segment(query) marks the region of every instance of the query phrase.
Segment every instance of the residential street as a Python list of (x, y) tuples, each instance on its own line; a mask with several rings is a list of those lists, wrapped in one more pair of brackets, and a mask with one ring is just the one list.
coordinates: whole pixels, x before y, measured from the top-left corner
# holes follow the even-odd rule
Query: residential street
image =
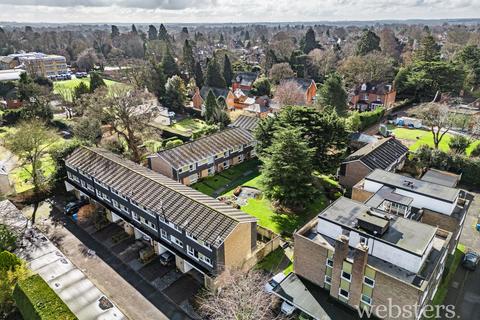
[[(175, 319), (179, 320), (191, 319), (182, 309), (134, 271), (105, 247), (96, 241), (86, 232), (74, 224), (72, 220), (55, 208), (48, 219), (38, 223), (38, 227), (44, 231), (51, 241), (55, 243), (70, 260), (89, 277), (91, 281), (111, 298), (129, 319)], [(89, 249), (94, 250), (94, 256), (90, 256), (84, 253)]]
[[(455, 305), (456, 312), (459, 319), (469, 320), (478, 319), (480, 314), (480, 268), (473, 272), (467, 270), (460, 265), (450, 285), (444, 305)], [(475, 200), (471, 205), (465, 223), (460, 242), (466, 245), (470, 249), (480, 254), (480, 232), (476, 231), (475, 226), (477, 222), (477, 218), (480, 211), (480, 195), (475, 194)]]

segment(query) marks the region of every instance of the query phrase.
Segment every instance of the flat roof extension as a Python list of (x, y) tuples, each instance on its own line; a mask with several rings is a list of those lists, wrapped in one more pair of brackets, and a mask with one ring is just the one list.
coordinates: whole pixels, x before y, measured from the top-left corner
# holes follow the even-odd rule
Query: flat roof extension
[[(374, 236), (370, 234), (371, 236), (407, 251), (417, 255), (423, 255), (428, 247), (430, 243), (435, 236), (437, 228), (432, 226), (411, 220), (398, 216), (390, 215), (390, 225), (383, 235)], [(372, 209), (369, 206), (347, 198), (341, 197), (319, 214), (319, 218), (327, 220), (340, 226), (365, 233), (368, 233), (358, 227), (358, 219), (365, 219), (365, 215)], [(377, 222), (379, 218), (375, 217)]]
[(452, 203), (456, 201), (460, 190), (431, 182), (420, 180), (394, 173), (376, 169), (364, 178), (365, 179), (400, 189), (423, 195), (443, 201)]

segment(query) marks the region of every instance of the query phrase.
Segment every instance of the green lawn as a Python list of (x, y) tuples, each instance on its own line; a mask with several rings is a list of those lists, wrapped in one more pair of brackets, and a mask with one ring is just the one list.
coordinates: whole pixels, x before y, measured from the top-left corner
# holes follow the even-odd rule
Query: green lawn
[[(223, 187), (230, 182), (235, 181), (238, 183), (233, 184), (224, 190), (222, 193), (223, 194), (231, 195), (236, 187), (240, 185), (244, 185), (244, 183), (249, 181), (259, 175), (258, 170), (259, 161), (256, 159), (252, 159), (230, 168), (214, 176), (208, 177), (195, 184), (192, 185), (193, 188), (199, 191), (208, 195), (212, 196), (215, 191)], [(246, 176), (242, 175), (247, 172), (252, 172)]]
[(294, 231), (312, 219), (326, 207), (328, 203), (327, 199), (324, 195), (320, 195), (304, 212), (296, 214), (292, 214), (276, 213), (269, 200), (264, 197), (260, 199), (249, 199), (247, 205), (241, 207), (241, 210), (257, 218), (259, 225), (277, 233), (283, 232), (287, 234), (293, 234)]
[[(408, 140), (414, 142), (409, 148), (412, 152), (416, 150), (423, 145), (434, 146), (433, 141), (432, 133), (429, 131), (420, 129), (394, 128), (393, 133), (397, 139)], [(440, 150), (447, 151), (449, 150), (449, 142), (453, 135), (448, 132), (441, 141), (439, 147)], [(475, 140), (469, 147), (466, 151), (467, 155), (469, 155), (476, 145), (480, 143), (480, 140)]]
[[(75, 87), (77, 87), (81, 82), (85, 83), (89, 88), (90, 78), (85, 78), (79, 79), (75, 78), (75, 79), (59, 81), (54, 81), (53, 93), (62, 95), (64, 99), (68, 101), (72, 101), (72, 95), (74, 91)], [(106, 79), (104, 79), (105, 84), (109, 87), (116, 85), (125, 86), (125, 84), (118, 82)]]
[[(309, 221), (328, 205), (328, 201), (325, 195), (321, 194), (317, 198), (303, 213), (293, 214), (276, 213), (272, 207), (270, 202), (265, 196), (258, 199), (249, 198), (247, 204), (240, 208), (241, 210), (257, 218), (259, 225), (277, 233), (283, 232), (287, 234), (291, 234), (297, 229)], [(255, 188), (261, 190), (260, 181), (261, 177), (258, 169), (259, 161), (254, 159), (233, 167), (214, 176), (205, 179), (191, 186), (201, 192), (211, 196), (217, 190), (226, 184), (234, 180), (237, 182), (224, 191), (223, 195), (228, 196), (232, 196), (234, 191), (237, 186), (241, 186)], [(338, 186), (338, 182), (326, 176), (319, 176), (325, 185)], [(251, 175), (243, 176), (244, 173), (250, 171)]]
[[(19, 193), (26, 191), (34, 187), (29, 180), (29, 175), (27, 171), (31, 168), (21, 168), (19, 167), (14, 169), (9, 173), (9, 177), (13, 184), (16, 192)], [(44, 157), (43, 156), (42, 161), (43, 168), (46, 178), (50, 178), (55, 171), (55, 167), (54, 162), (51, 157), (48, 155)], [(0, 128), (0, 140), (8, 132), (12, 133), (17, 129), (10, 127)], [(51, 145), (51, 148), (55, 148), (62, 144), (66, 141), (59, 135), (57, 141)]]
[(194, 132), (200, 130), (204, 127), (206, 126), (206, 125), (205, 121), (199, 119), (193, 118), (189, 118), (180, 121), (172, 125), (172, 128), (184, 132)]
[(283, 271), (286, 275), (293, 270), (293, 263), (285, 254), (283, 248), (278, 248), (272, 252), (256, 265), (256, 269), (261, 269), (273, 274), (276, 274)]

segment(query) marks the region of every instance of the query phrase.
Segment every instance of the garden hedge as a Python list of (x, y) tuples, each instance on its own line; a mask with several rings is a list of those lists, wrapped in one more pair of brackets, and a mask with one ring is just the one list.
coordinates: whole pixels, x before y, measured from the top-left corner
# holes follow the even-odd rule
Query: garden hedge
[(18, 282), (14, 289), (13, 296), (17, 307), (24, 319), (33, 320), (76, 320), (76, 317), (67, 306), (49, 286), (39, 275), (34, 275), (26, 279)]
[(381, 108), (378, 108), (373, 111), (363, 112), (359, 113), (360, 122), (361, 122), (359, 130), (363, 130), (377, 123), (383, 116), (385, 112), (385, 109), (380, 107)]

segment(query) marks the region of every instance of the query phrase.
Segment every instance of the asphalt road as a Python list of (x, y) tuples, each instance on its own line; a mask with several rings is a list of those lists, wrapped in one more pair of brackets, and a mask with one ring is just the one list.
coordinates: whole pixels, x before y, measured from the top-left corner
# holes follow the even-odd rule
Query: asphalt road
[(455, 305), (455, 308), (457, 319), (468, 320), (475, 320), (480, 319), (480, 268), (473, 272), (468, 270), (467, 270), (461, 266), (459, 266), (449, 289), (447, 297), (444, 303), (446, 305)]

